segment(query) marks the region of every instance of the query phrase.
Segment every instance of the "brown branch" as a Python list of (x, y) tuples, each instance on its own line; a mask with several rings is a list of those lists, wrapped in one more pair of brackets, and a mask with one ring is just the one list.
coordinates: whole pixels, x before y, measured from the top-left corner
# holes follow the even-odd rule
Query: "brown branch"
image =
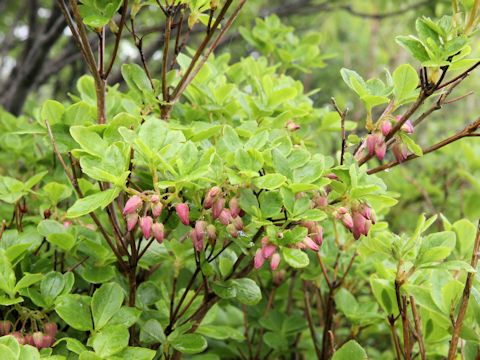
[(303, 279), (302, 283), (304, 299), (304, 312), (305, 316), (307, 319), (310, 333), (316, 353), (317, 359), (321, 359), (322, 355), (316, 339), (316, 334), (312, 316), (311, 311), (311, 307), (309, 297), (310, 296), (308, 290), (307, 286), (307, 282)]
[(415, 327), (415, 336), (419, 346), (419, 350), (420, 356), (422, 360), (426, 360), (426, 354), (425, 345), (422, 332), (420, 316), (417, 309), (415, 301), (413, 296), (410, 296), (410, 301), (411, 309)]
[[(451, 360), (455, 359), (457, 350), (458, 342), (460, 337), (460, 333), (465, 315), (468, 307), (468, 304), (474, 279), (476, 272), (468, 272), (466, 280), (459, 312), (454, 324), (453, 334), (452, 335), (447, 359)], [(475, 242), (473, 247), (471, 260), (470, 264), (473, 269), (477, 269), (479, 254), (480, 256), (480, 219), (477, 225), (477, 230)]]
[(118, 51), (120, 42), (122, 35), (123, 30), (125, 23), (128, 10), (128, 0), (124, 0), (123, 5), (121, 17), (117, 32), (115, 35), (115, 41), (114, 46), (109, 64), (104, 74), (105, 78), (108, 78), (109, 74), (110, 74), (117, 56)]
[(341, 120), (341, 137), (342, 139), (341, 144), (341, 148), (340, 165), (343, 165), (346, 145), (345, 121), (348, 112), (348, 108), (347, 108), (343, 111), (341, 111), (334, 98), (332, 96), (331, 101), (333, 106), (336, 111), (339, 115)]

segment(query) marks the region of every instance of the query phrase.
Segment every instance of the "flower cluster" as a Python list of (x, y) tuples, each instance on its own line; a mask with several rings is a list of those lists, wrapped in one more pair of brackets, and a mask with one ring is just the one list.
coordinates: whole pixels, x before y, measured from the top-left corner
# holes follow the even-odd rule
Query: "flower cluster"
[[(145, 198), (148, 200), (144, 201), (140, 195), (135, 195), (129, 198), (124, 207), (123, 214), (125, 216), (127, 225), (127, 231), (133, 231), (138, 223), (144, 237), (148, 240), (152, 235), (160, 243), (162, 243), (164, 239), (164, 227), (163, 223), (159, 222), (158, 219), (162, 213), (164, 206), (160, 199), (160, 195), (155, 194)], [(147, 205), (143, 216), (140, 216), (138, 212), (143, 208), (144, 203)]]
[(362, 235), (367, 236), (369, 231), (372, 224), (375, 224), (376, 220), (375, 214), (369, 206), (365, 203), (361, 203), (361, 204), (354, 206), (349, 210), (345, 207), (341, 207), (337, 209), (336, 214), (337, 219), (341, 220), (344, 225), (347, 229), (351, 231), (355, 239), (358, 240)]
[(55, 341), (55, 337), (57, 333), (57, 323), (48, 323), (44, 324), (44, 331), (36, 331), (32, 333), (25, 333), (22, 331), (15, 331), (11, 332), (12, 328), (12, 324), (9, 320), (0, 321), (0, 336), (11, 335), (17, 340), (19, 344), (24, 345), (30, 345), (40, 349), (51, 347)]
[(266, 236), (261, 239), (261, 248), (257, 249), (254, 259), (254, 267), (257, 269), (261, 268), (266, 260), (270, 259), (270, 266), (272, 270), (276, 270), (280, 263), (281, 259), (280, 255), (277, 250), (277, 246), (275, 244), (271, 243), (269, 238), (270, 237)]

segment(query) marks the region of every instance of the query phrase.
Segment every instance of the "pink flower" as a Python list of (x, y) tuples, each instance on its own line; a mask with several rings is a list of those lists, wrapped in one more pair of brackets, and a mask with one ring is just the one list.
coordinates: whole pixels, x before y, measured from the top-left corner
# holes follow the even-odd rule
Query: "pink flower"
[(373, 155), (375, 151), (375, 148), (379, 139), (377, 135), (375, 134), (369, 134), (367, 137), (366, 142), (369, 155)]
[(271, 257), (274, 252), (275, 254), (276, 249), (277, 249), (275, 245), (270, 244), (262, 247), (262, 253), (265, 259), (267, 259)]
[(412, 134), (414, 132), (414, 128), (413, 125), (410, 120), (408, 120), (402, 125), (401, 130), (408, 134)]
[(12, 326), (12, 324), (10, 321), (6, 320), (2, 320), (1, 322), (0, 320), (0, 336), (2, 336), (10, 334)]
[(391, 122), (388, 120), (384, 120), (381, 124), (380, 129), (381, 127), (381, 131), (384, 136), (388, 136), (392, 128)]
[(316, 224), (316, 226), (315, 230), (311, 235), (311, 237), (315, 243), (319, 245), (319, 246), (322, 245), (323, 241), (323, 229), (320, 225)]
[(160, 200), (160, 199), (159, 195), (155, 194), (150, 197), (150, 202), (154, 204), (158, 203)]
[(184, 203), (180, 203), (175, 206), (175, 208), (176, 212), (181, 222), (185, 225), (189, 225), (189, 212), (190, 210), (188, 204)]
[(38, 331), (34, 333), (32, 335), (35, 346), (39, 349), (43, 348), (43, 345), (44, 335), (42, 332)]
[(392, 151), (396, 159), (399, 163), (403, 162), (407, 157), (408, 155), (408, 151), (405, 145), (406, 144), (396, 142), (393, 146), (392, 149)]
[(382, 161), (384, 158), (386, 152), (387, 146), (384, 140), (381, 141), (383, 142), (377, 144), (375, 148), (375, 154), (380, 161)]
[(190, 232), (190, 236), (195, 249), (197, 252), (201, 252), (203, 250), (204, 244), (203, 239), (199, 239), (195, 230), (196, 229), (192, 229)]
[(227, 232), (234, 238), (237, 238), (238, 236), (238, 231), (234, 225), (235, 224), (228, 224), (226, 228)]
[(160, 202), (153, 204), (152, 209), (152, 215), (156, 218), (160, 216), (162, 212), (164, 205)]
[(254, 259), (254, 265), (255, 269), (258, 269), (262, 267), (262, 266), (265, 261), (265, 259), (263, 255), (262, 249), (257, 249)]
[(149, 239), (151, 236), (151, 231), (153, 223), (153, 219), (150, 216), (140, 217), (139, 227), (140, 226), (142, 232), (145, 239)]
[(53, 322), (49, 322), (49, 323), (44, 324), (44, 329), (45, 333), (53, 338), (55, 338), (56, 335), (58, 330), (57, 324)]
[(216, 234), (216, 228), (213, 224), (209, 224), (207, 227), (207, 234), (209, 242), (213, 245), (215, 243), (217, 235)]
[(32, 334), (29, 333), (24, 336), (24, 344), (28, 345), (35, 346), (35, 344)]
[(164, 239), (164, 227), (163, 223), (154, 223), (152, 226), (152, 231), (153, 235), (157, 242), (162, 243)]
[(233, 197), (229, 202), (229, 208), (231, 212), (232, 217), (235, 218), (238, 216), (239, 216), (241, 210), (240, 208), (238, 199), (235, 197)]
[(360, 213), (356, 212), (353, 216), (353, 220), (354, 224), (352, 232), (353, 232), (353, 235), (356, 240), (362, 235), (363, 235), (367, 236), (371, 225), (371, 222), (367, 219)]
[(43, 340), (42, 345), (41, 343), (42, 348), (47, 348), (52, 346), (54, 342), (54, 338), (47, 334), (43, 336)]
[(17, 342), (21, 345), (25, 344), (25, 339), (22, 333), (17, 331), (10, 334), (17, 340)]
[(338, 176), (337, 175), (333, 173), (330, 173), (324, 176), (327, 177), (329, 179), (334, 180), (338, 180)]
[(204, 202), (204, 208), (206, 209), (210, 209), (212, 206), (215, 200), (215, 199), (220, 192), (221, 191), (220, 187), (216, 186), (215, 186), (210, 189), (205, 197)]
[(315, 206), (315, 207), (322, 208), (327, 206), (328, 205), (328, 201), (326, 196), (318, 195), (320, 194), (315, 194), (315, 196), (313, 198), (313, 202)]
[(235, 226), (236, 230), (240, 231), (243, 230), (244, 226), (242, 219), (240, 217), (236, 217), (232, 220), (232, 224)]
[(202, 241), (203, 241), (205, 236), (207, 225), (208, 224), (204, 221), (200, 220), (195, 222), (195, 231), (198, 239)]
[(278, 267), (281, 260), (280, 254), (276, 253), (274, 254), (273, 254), (270, 260), (270, 266), (273, 271), (275, 271)]
[(220, 215), (223, 209), (224, 209), (225, 199), (221, 197), (220, 197), (213, 203), (212, 210), (212, 215), (213, 219), (217, 219)]
[(341, 216), (341, 220), (342, 222), (345, 226), (347, 228), (350, 230), (352, 230), (354, 225), (352, 216), (348, 213), (346, 213)]
[(132, 231), (135, 227), (137, 223), (139, 217), (137, 213), (126, 214), (127, 230), (128, 231)]
[(129, 214), (134, 212), (139, 208), (141, 207), (143, 202), (141, 198), (137, 195), (135, 195), (130, 198), (129, 198), (124, 207), (123, 211), (123, 215)]
[(218, 218), (219, 222), (226, 226), (231, 223), (232, 217), (229, 209), (223, 209), (220, 214)]
[(314, 251), (318, 251), (319, 249), (319, 248), (315, 241), (311, 240), (313, 239), (308, 236), (304, 238), (302, 242), (305, 246)]

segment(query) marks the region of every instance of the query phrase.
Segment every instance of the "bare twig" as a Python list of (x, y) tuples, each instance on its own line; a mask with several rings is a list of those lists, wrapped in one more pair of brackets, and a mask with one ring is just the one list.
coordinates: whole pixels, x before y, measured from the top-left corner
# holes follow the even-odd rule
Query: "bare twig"
[(307, 319), (310, 333), (314, 346), (317, 357), (317, 359), (322, 359), (322, 354), (318, 345), (317, 342), (316, 332), (315, 329), (311, 313), (311, 309), (309, 297), (310, 295), (308, 291), (307, 284), (308, 283), (304, 280), (303, 279), (302, 283), (304, 299), (304, 310), (305, 316)]

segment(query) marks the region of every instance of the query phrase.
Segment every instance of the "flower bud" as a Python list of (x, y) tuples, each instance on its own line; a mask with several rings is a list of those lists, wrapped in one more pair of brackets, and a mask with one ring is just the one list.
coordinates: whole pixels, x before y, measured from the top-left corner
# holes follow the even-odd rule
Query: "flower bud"
[(275, 252), (277, 248), (276, 247), (275, 245), (269, 244), (271, 245), (267, 245), (263, 247), (262, 248), (262, 253), (265, 259), (267, 259), (271, 257)]
[(176, 212), (181, 222), (185, 225), (189, 225), (189, 208), (188, 204), (184, 203), (180, 203), (175, 206)]
[(261, 268), (264, 262), (265, 262), (265, 258), (264, 258), (262, 249), (257, 249), (254, 259), (254, 265), (255, 269), (257, 269)]
[(292, 132), (296, 131), (300, 129), (300, 125), (296, 123), (291, 120), (288, 120), (285, 126), (287, 129), (287, 130)]
[(368, 232), (370, 228), (371, 222), (367, 219), (360, 213), (355, 213), (353, 216), (353, 220), (354, 224), (352, 232), (353, 232), (353, 235), (356, 240), (362, 235), (368, 235)]
[(212, 210), (212, 215), (213, 219), (217, 219), (220, 215), (223, 209), (224, 209), (225, 199), (221, 197), (220, 197), (213, 203)]
[(386, 153), (387, 146), (384, 140), (382, 140), (379, 144), (378, 142), (375, 148), (375, 154), (380, 161), (382, 161), (383, 160)]
[(270, 266), (273, 271), (275, 271), (278, 267), (281, 260), (280, 254), (276, 253), (274, 254), (273, 254), (270, 260)]
[(194, 230), (196, 229), (192, 229), (190, 232), (190, 236), (195, 249), (197, 252), (201, 252), (203, 250), (204, 244), (203, 239), (199, 239), (197, 235), (197, 231)]
[(141, 198), (137, 195), (135, 195), (130, 198), (127, 201), (123, 210), (123, 215), (129, 214), (134, 212), (139, 208), (141, 207), (143, 202)]
[(334, 180), (338, 180), (338, 176), (337, 175), (333, 173), (330, 173), (324, 176), (327, 177), (329, 179)]
[(388, 120), (384, 120), (381, 124), (381, 131), (384, 136), (388, 136), (392, 128), (391, 122)]
[(39, 349), (41, 349), (42, 348), (44, 335), (42, 332), (38, 331), (34, 333), (32, 335), (35, 346), (36, 347)]
[(238, 236), (238, 231), (234, 225), (235, 224), (228, 224), (226, 228), (227, 232), (234, 238), (237, 238)]
[(195, 230), (197, 234), (197, 239), (203, 241), (205, 236), (207, 225), (208, 224), (204, 221), (200, 220), (195, 222)]
[(217, 237), (216, 232), (216, 228), (214, 225), (210, 224), (209, 224), (206, 229), (209, 242), (212, 246), (215, 244), (216, 238)]
[(155, 194), (150, 197), (150, 202), (154, 204), (158, 203), (160, 200), (160, 196), (157, 194)]
[(399, 163), (403, 162), (407, 157), (408, 155), (408, 151), (406, 147), (403, 143), (395, 143), (392, 148), (393, 153), (396, 159)]
[(29, 333), (24, 336), (24, 344), (27, 345), (36, 346), (33, 338), (32, 334)]
[(229, 225), (232, 219), (232, 217), (229, 209), (223, 209), (220, 214), (218, 218), (219, 222), (226, 226)]
[(229, 208), (231, 212), (232, 217), (235, 218), (238, 216), (239, 216), (241, 210), (239, 204), (238, 198), (234, 197), (230, 199), (229, 204)]
[(151, 231), (153, 223), (153, 219), (150, 216), (140, 217), (139, 225), (145, 239), (149, 239), (151, 236)]
[(342, 215), (347, 213), (348, 211), (349, 210), (345, 207), (341, 207), (337, 209), (337, 213)]
[(58, 330), (57, 324), (53, 322), (49, 322), (49, 323), (44, 324), (44, 328), (45, 334), (49, 335), (50, 337), (55, 338), (56, 335)]
[(154, 223), (152, 226), (152, 231), (153, 235), (157, 242), (162, 243), (164, 239), (164, 227), (163, 223)]
[(273, 284), (276, 286), (280, 286), (283, 282), (285, 278), (286, 273), (285, 270), (280, 270), (276, 272), (275, 272), (272, 277)]
[(234, 219), (233, 217), (232, 223), (236, 229), (236, 230), (240, 231), (243, 230), (244, 226), (242, 219), (239, 217), (235, 217)]
[(375, 148), (377, 144), (378, 140), (378, 138), (376, 134), (369, 134), (367, 137), (366, 142), (369, 155), (373, 155), (375, 151)]
[(12, 326), (12, 324), (11, 322), (7, 320), (2, 320), (4, 321), (0, 321), (0, 336), (2, 336), (10, 334)]
[(128, 231), (132, 231), (135, 227), (137, 223), (139, 217), (137, 213), (126, 214), (127, 230)]
[(319, 249), (318, 245), (308, 236), (304, 238), (302, 242), (305, 246), (314, 251), (318, 251)]
[(268, 245), (269, 244), (269, 240), (268, 236), (264, 236), (261, 240), (261, 244), (262, 248)]
[(304, 221), (300, 224), (304, 227), (307, 228), (309, 234), (314, 233), (317, 225), (316, 222), (312, 221)]
[(210, 209), (212, 206), (217, 196), (221, 191), (220, 187), (216, 186), (215, 186), (210, 189), (205, 197), (204, 202), (204, 208), (206, 209)]
[(315, 243), (321, 246), (323, 242), (323, 228), (319, 225), (317, 223), (316, 227), (315, 232), (311, 234), (311, 237)]
[(44, 219), (49, 219), (51, 216), (51, 210), (47, 208), (48, 209), (45, 209), (43, 213)]
[(55, 340), (53, 337), (47, 334), (43, 336), (42, 348), (47, 348), (52, 346)]
[(22, 333), (17, 331), (14, 332), (10, 334), (17, 340), (17, 342), (21, 345), (25, 344), (25, 339)]
[(156, 218), (160, 216), (162, 212), (164, 206), (163, 205), (161, 202), (159, 202), (151, 205), (153, 206), (151, 207), (152, 211), (152, 216)]
[(402, 125), (401, 130), (408, 134), (412, 134), (414, 132), (414, 128), (413, 125), (410, 120), (408, 120)]
[(354, 225), (352, 216), (348, 213), (346, 213), (342, 215), (341, 220), (344, 225), (344, 226), (350, 230), (352, 230)]
[(315, 207), (320, 208), (326, 207), (328, 205), (328, 201), (326, 196), (322, 196), (318, 193), (314, 195), (313, 200)]
[(68, 229), (73, 223), (72, 221), (68, 220), (64, 221), (63, 224), (64, 228)]

